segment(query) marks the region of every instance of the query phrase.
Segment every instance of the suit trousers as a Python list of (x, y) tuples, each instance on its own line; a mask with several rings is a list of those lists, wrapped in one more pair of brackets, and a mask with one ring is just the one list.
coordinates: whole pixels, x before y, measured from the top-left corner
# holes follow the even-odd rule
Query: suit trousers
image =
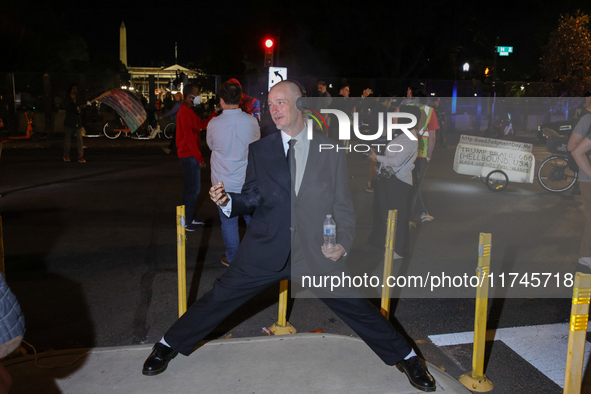
[[(223, 275), (214, 282), (213, 288), (191, 306), (184, 315), (179, 318), (164, 335), (165, 341), (175, 350), (184, 355), (188, 355), (198, 344), (205, 337), (228, 316), (246, 302), (266, 288), (283, 280), (290, 279), (291, 263), (289, 260), (280, 272), (269, 271), (251, 266), (230, 265)], [(388, 320), (380, 313), (379, 309), (364, 298), (322, 298), (323, 302), (338, 316), (355, 331), (386, 364), (392, 365), (400, 361), (410, 353), (411, 348), (403, 337), (399, 334)]]

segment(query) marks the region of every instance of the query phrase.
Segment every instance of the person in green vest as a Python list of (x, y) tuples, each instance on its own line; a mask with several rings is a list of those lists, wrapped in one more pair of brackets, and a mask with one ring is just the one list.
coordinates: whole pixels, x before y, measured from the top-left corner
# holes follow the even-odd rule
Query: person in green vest
[(418, 152), (413, 171), (413, 188), (410, 195), (410, 201), (409, 216), (411, 220), (411, 226), (415, 225), (417, 218), (423, 223), (433, 221), (434, 217), (429, 214), (424, 204), (420, 188), (435, 146), (436, 138), (436, 131), (439, 127), (436, 114), (433, 108), (426, 105), (426, 95), (420, 86), (415, 85), (407, 88), (407, 99), (402, 101), (401, 106), (407, 105), (420, 107), (422, 117), (419, 121), (419, 130), (417, 134), (418, 140)]

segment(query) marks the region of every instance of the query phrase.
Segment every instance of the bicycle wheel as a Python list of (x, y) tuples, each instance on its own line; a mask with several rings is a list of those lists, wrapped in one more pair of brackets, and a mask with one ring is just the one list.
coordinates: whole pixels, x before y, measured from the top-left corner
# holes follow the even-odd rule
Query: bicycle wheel
[(175, 123), (168, 123), (170, 124), (166, 125), (163, 132), (166, 139), (171, 139), (173, 136), (174, 135)]
[(500, 170), (494, 170), (487, 175), (486, 180), (487, 187), (492, 191), (496, 192), (505, 190), (509, 182), (508, 177), (506, 173)]
[(121, 133), (121, 130), (116, 129), (108, 122), (106, 122), (103, 128), (103, 132), (106, 137), (110, 139), (115, 139), (119, 137)]
[(568, 159), (564, 156), (551, 156), (541, 163), (538, 169), (537, 176), (538, 180), (542, 187), (551, 192), (563, 192), (568, 190), (573, 187), (578, 177), (578, 173), (570, 169), (568, 165)]

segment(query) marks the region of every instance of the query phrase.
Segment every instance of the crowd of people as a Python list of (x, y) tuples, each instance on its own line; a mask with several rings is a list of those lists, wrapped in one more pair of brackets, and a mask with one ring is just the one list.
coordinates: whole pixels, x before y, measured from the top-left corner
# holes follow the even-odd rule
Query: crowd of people
[[(385, 135), (386, 113), (401, 112), (413, 114), (417, 120), (417, 125), (411, 130), (417, 140), (410, 139), (408, 135), (399, 130), (381, 151), (375, 152), (373, 148), (369, 157), (367, 192), (374, 193), (373, 212), (373, 229), (368, 242), (377, 247), (383, 247), (386, 231), (386, 219), (389, 210), (398, 210), (395, 258), (409, 257), (409, 228), (433, 221), (434, 217), (428, 213), (421, 191), (421, 186), (430, 161), (436, 146), (445, 147), (445, 115), (438, 98), (428, 99), (422, 85), (417, 82), (411, 83), (403, 97), (394, 97), (388, 92), (381, 92), (374, 98), (372, 89), (364, 89), (359, 97), (350, 98), (350, 87), (347, 83), (340, 86), (339, 95), (333, 99), (326, 90), (326, 82), (318, 81), (318, 90), (317, 109), (324, 108), (337, 109), (345, 113), (351, 119), (356, 111), (362, 124), (366, 122), (368, 135), (380, 134), (381, 129)], [(338, 140), (339, 125), (336, 118), (331, 116), (327, 118), (328, 128), (326, 136)], [(344, 146), (350, 141), (340, 141)], [(391, 145), (399, 148), (390, 149)]]

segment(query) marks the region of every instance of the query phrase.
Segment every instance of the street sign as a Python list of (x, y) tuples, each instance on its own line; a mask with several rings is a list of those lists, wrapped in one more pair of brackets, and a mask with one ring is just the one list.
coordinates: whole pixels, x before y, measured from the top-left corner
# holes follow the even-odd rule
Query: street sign
[(269, 71), (268, 88), (269, 92), (274, 85), (282, 81), (287, 79), (287, 68), (285, 67), (269, 67)]
[(499, 52), (499, 56), (507, 56), (510, 54), (508, 53), (513, 53), (513, 47), (505, 46), (498, 46), (497, 49), (498, 54)]

